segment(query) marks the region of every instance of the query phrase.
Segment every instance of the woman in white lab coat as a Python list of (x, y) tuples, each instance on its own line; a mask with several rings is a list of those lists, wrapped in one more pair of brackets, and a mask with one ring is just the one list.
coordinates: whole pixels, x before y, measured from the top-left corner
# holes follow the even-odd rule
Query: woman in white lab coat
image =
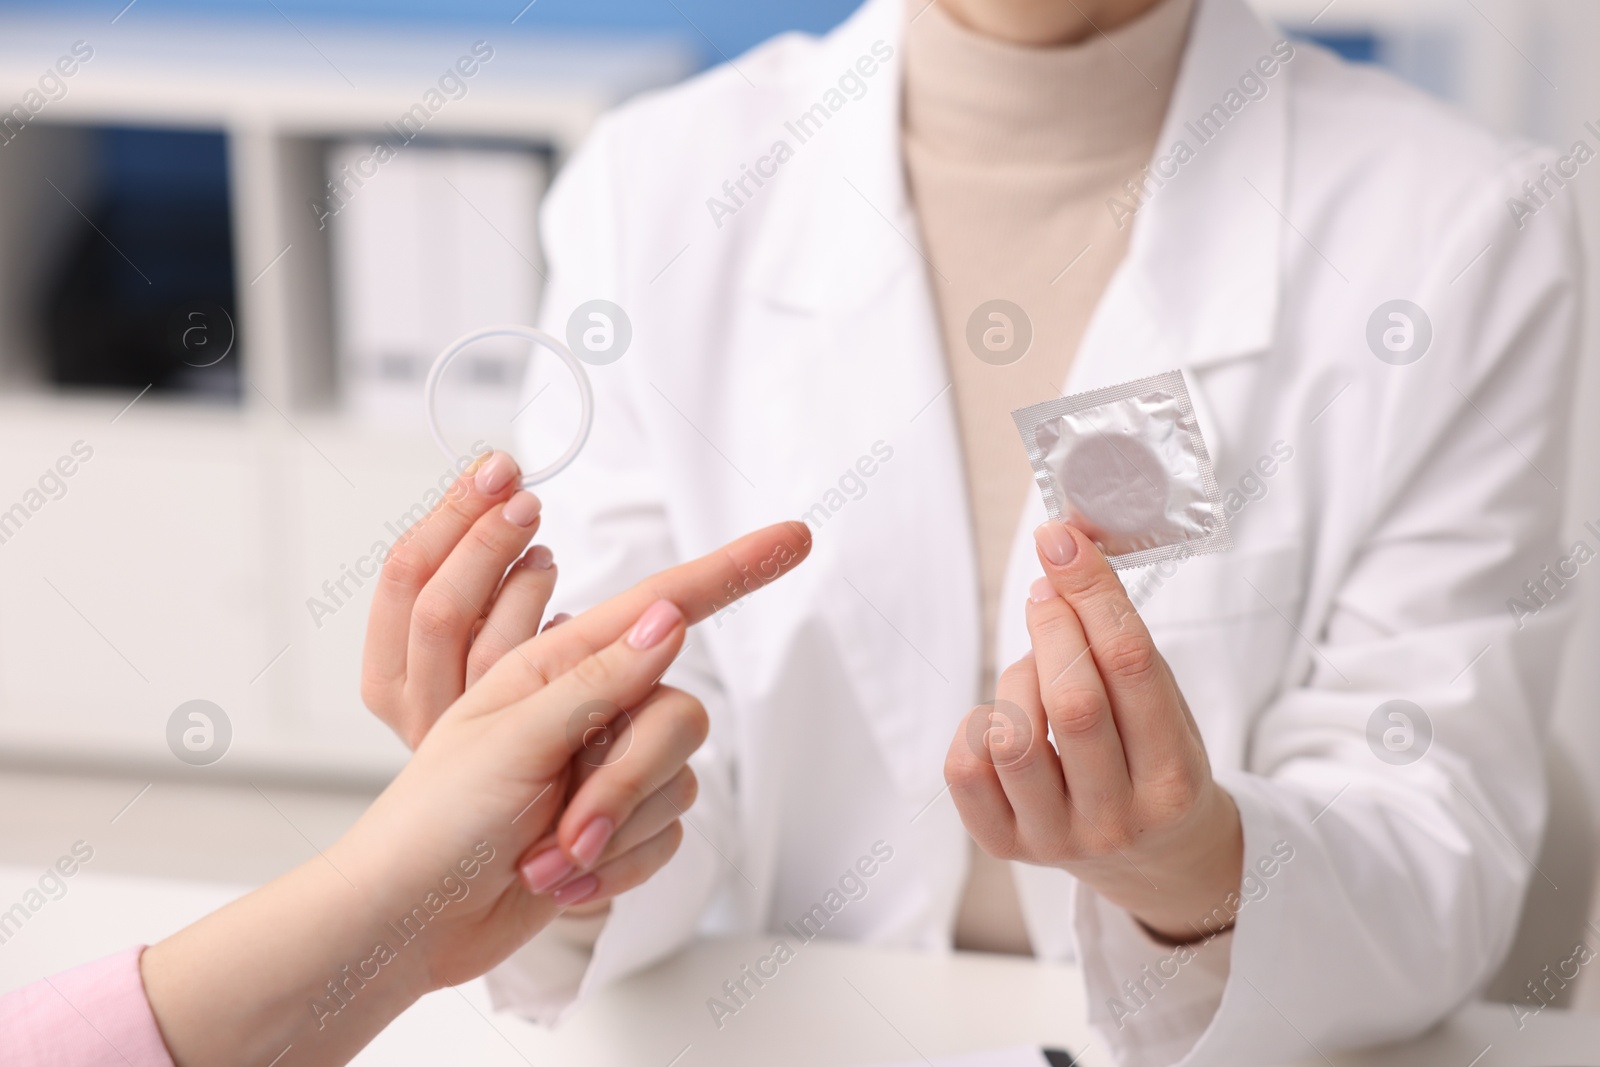
[[(1078, 828), (1046, 844), (1005, 838), (1005, 819), (1077, 826), (1068, 805), (1034, 812), (968, 759), (969, 714), (991, 679), (1033, 646), (1040, 662), (1038, 602), (1023, 609), (1044, 562), (1032, 535), (1045, 516), (1035, 493), (1016, 516), (987, 658), (975, 531), (988, 518), (962, 474), (972, 448), (947, 353), (968, 308), (947, 308), (935, 233), (908, 192), (900, 65), (908, 17), (898, 0), (871, 1), (824, 39), (789, 36), (609, 116), (566, 168), (543, 213), (551, 280), (544, 321), (632, 339), (618, 359), (593, 369), (598, 419), (586, 452), (544, 495), (547, 535), (565, 570), (564, 605), (575, 609), (759, 523), (800, 514), (816, 532), (809, 566), (703, 625), (669, 680), (703, 698), (713, 723), (685, 845), (657, 879), (613, 901), (595, 939), (573, 924), (546, 932), (491, 978), (501, 1004), (551, 1019), (576, 997), (668, 954), (698, 933), (776, 931), (808, 914), (825, 936), (937, 950), (949, 947), (969, 877), (971, 837), (1010, 863), (1030, 951), (1083, 966), (1092, 1018), (1121, 1059), (1134, 1063), (1279, 1061), (1420, 1032), (1483, 984), (1508, 948), (1546, 815), (1541, 755), (1565, 616), (1541, 569), (1569, 553), (1557, 541), (1578, 290), (1570, 198), (1533, 150), (1500, 142), (1387, 77), (1280, 38), (1237, 0), (1196, 0), (1149, 165), (1106, 210), (1127, 241), (1106, 273), (1063, 380), (1039, 381), (1036, 400), (1182, 368), (1229, 505), (1234, 549), (1123, 576), (1158, 652), (1154, 704), (1192, 793), (1176, 818), (1145, 823), (1137, 797), (1113, 813), (1097, 874)], [(1111, 851), (1169, 896), (1194, 887), (1142, 847), (1177, 824), (1207, 835), (1233, 883), (1186, 935), (1142, 904)], [(727, 1024), (746, 1001), (708, 989), (708, 1026)], [(1039, 701), (1033, 673), (1013, 674), (1013, 704)], [(1117, 705), (1117, 672), (1096, 649), (1100, 680)], [(1044, 593), (1071, 591), (1070, 565)], [(524, 460), (549, 450), (530, 430)], [(1052, 250), (1066, 268), (1078, 247)]]

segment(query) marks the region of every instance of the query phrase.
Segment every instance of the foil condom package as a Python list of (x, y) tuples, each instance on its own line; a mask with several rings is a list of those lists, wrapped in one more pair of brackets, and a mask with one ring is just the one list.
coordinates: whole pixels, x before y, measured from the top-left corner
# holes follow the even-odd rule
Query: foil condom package
[(1118, 570), (1230, 548), (1231, 538), (1217, 480), (1181, 371), (1175, 371), (1049, 401), (1012, 412), (1050, 517), (1077, 526), (1101, 546), (1113, 568)]

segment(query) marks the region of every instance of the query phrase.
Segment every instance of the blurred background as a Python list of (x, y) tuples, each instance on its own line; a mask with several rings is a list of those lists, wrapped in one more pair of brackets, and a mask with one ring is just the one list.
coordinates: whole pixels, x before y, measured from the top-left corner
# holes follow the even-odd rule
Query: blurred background
[[(395, 537), (447, 467), (423, 429), (419, 385), (432, 356), (453, 337), (484, 323), (534, 320), (542, 278), (536, 210), (544, 189), (602, 112), (631, 95), (675, 82), (784, 30), (825, 31), (854, 9), (854, 0), (383, 0), (69, 0), (48, 6), (0, 2), (0, 908), (79, 838), (97, 850), (73, 909), (60, 907), (0, 941), (0, 990), (88, 957), (117, 907), (138, 913), (140, 936), (154, 941), (196, 911), (303, 860), (335, 837), (404, 761), (404, 748), (359, 705), (357, 669), (371, 579), (361, 559)], [(1254, 0), (1269, 18), (1358, 62), (1380, 64), (1501, 130), (1561, 146), (1600, 141), (1600, 5), (1588, 0)], [(458, 363), (442, 391), (456, 443), (508, 444), (513, 418), (559, 416), (560, 396), (517, 408), (525, 351), (482, 346)], [(1600, 619), (1588, 571), (1561, 594), (1585, 605), (1555, 717), (1561, 738), (1600, 797)], [(1582, 418), (1567, 486), (1572, 536), (1600, 516), (1600, 419)], [(426, 1028), (400, 1029), (371, 1063), (439, 1057)], [(1600, 248), (1600, 181), (1589, 167), (1575, 181), (1590, 250)], [(1581, 395), (1600, 400), (1592, 320)]]

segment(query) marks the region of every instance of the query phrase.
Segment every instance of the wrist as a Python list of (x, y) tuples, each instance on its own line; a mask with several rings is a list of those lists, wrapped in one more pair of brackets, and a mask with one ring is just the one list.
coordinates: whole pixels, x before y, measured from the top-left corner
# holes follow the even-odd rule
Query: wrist
[(1073, 870), (1074, 875), (1126, 911), (1156, 939), (1179, 945), (1207, 939), (1232, 927), (1243, 862), (1243, 835), (1238, 810), (1228, 792), (1213, 783), (1193, 810), (1192, 817), (1143, 849), (1115, 855), (1099, 870)]
[(426, 959), (416, 947), (407, 948), (395, 935), (390, 913), (370, 876), (330, 849), (323, 857), (311, 860), (295, 873), (302, 878), (293, 899), (307, 948), (299, 954), (301, 980), (294, 1010), (304, 1018), (310, 1047), (326, 1043), (330, 1049), (342, 1048), (353, 1038), (358, 1049), (431, 989)]
[[(417, 873), (393, 861), (400, 852), (381, 841), (369, 842), (360, 822), (325, 852), (321, 873), (332, 878), (325, 891), (342, 896), (349, 930), (360, 931), (344, 941), (340, 958), (329, 958), (332, 972), (323, 981), (342, 987), (352, 985), (352, 979), (381, 986), (386, 996), (405, 1006), (437, 989), (424, 942), (408, 920), (412, 909), (424, 901), (433, 885), (422, 885)], [(329, 998), (330, 1007), (339, 1002)]]
[(1135, 917), (1156, 935), (1181, 944), (1209, 938), (1233, 926), (1243, 863), (1243, 831), (1238, 809), (1229, 792), (1212, 782), (1196, 828), (1183, 836), (1189, 845), (1180, 867), (1162, 875), (1178, 887), (1176, 892), (1165, 894), (1146, 912), (1135, 912)]
[(362, 895), (325, 857), (309, 862), (146, 950), (141, 960), (141, 974), (150, 1006), (175, 1063), (180, 1066), (236, 1060), (269, 1062), (292, 1043), (298, 1062), (311, 1065), (344, 1063), (422, 994), (416, 980), (403, 969), (366, 979), (360, 975), (360, 962), (372, 953), (374, 922)]

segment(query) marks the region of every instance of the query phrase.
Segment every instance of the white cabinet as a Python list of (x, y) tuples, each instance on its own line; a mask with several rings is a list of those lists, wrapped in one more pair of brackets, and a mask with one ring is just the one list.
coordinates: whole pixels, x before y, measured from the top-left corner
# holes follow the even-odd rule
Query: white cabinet
[[(404, 759), (403, 747), (359, 706), (359, 658), (371, 581), (358, 588), (346, 572), (378, 542), (392, 543), (404, 516), (448, 468), (419, 424), (354, 419), (342, 402), (334, 356), (339, 310), (328, 239), (311, 204), (324, 195), (328, 146), (373, 138), (419, 106), (428, 108), (424, 144), (518, 145), (560, 165), (602, 111), (634, 92), (680, 79), (699, 64), (682, 43), (542, 37), (512, 32), (479, 46), (469, 32), (158, 20), (134, 10), (113, 24), (7, 13), (0, 15), (0, 85), (25, 86), (75, 41), (89, 38), (94, 51), (56, 98), (0, 144), (0, 514), (17, 502), (80, 440), (94, 455), (15, 531), (0, 529), (0, 761), (127, 766), (145, 774), (186, 772), (166, 746), (166, 719), (185, 700), (208, 699), (223, 709), (234, 731), (229, 751), (206, 774), (294, 776), (368, 783), (390, 776)], [(36, 307), (53, 250), (88, 225), (77, 212), (86, 127), (117, 125), (217, 129), (228, 137), (242, 402), (232, 405), (146, 396), (76, 394), (41, 386)], [(317, 626), (305, 602), (342, 578), (349, 597)], [(470, 52), (481, 58), (472, 77), (441, 81)]]
[[(272, 620), (261, 608), (271, 589), (263, 547), (272, 534), (261, 489), (264, 468), (259, 444), (239, 412), (164, 406), (147, 398), (112, 424), (126, 397), (114, 402), (6, 398), (0, 408), (0, 494), (6, 508), (44, 501), (18, 529), (12, 524), (0, 549), (0, 745), (109, 758), (165, 756), (165, 721), (172, 708), (191, 698), (213, 699), (227, 709), (242, 739), (265, 727), (270, 710), (263, 690), (248, 685), (269, 654)], [(81, 460), (58, 498), (30, 494), (63, 457), (75, 456)]]

